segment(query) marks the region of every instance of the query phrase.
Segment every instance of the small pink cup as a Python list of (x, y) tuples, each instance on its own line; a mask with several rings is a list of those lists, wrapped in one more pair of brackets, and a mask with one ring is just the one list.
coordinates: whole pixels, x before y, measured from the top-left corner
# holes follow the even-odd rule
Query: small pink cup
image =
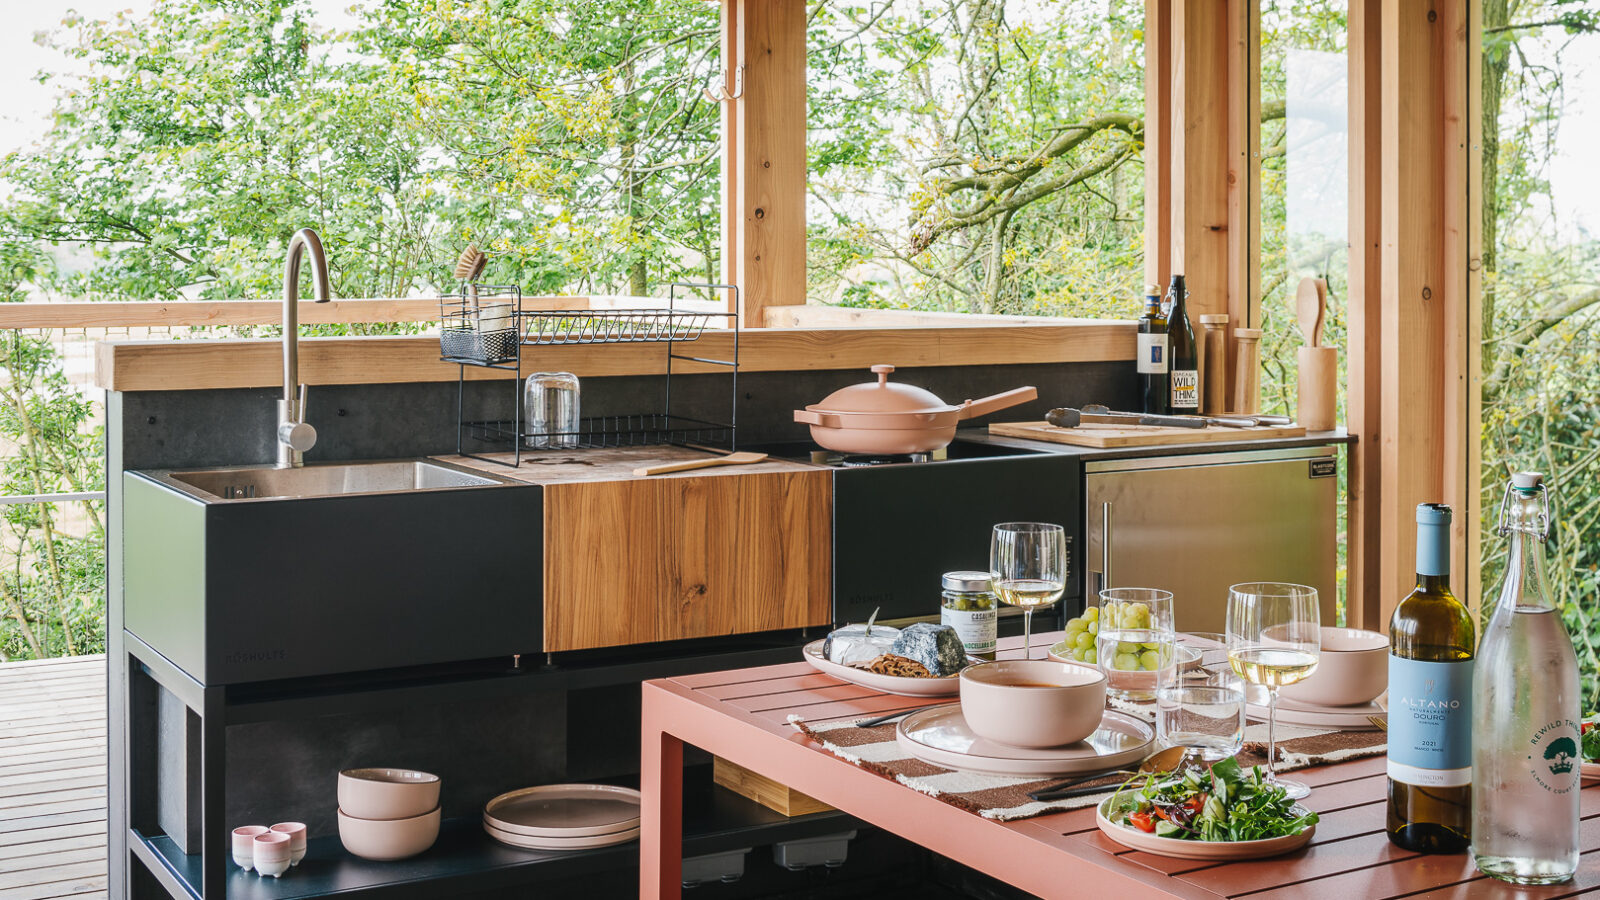
[(294, 822), (285, 822), (272, 825), (271, 832), (290, 835), (291, 841), (291, 865), (297, 866), (306, 854), (307, 844), (307, 827), (304, 823)]
[(234, 828), (231, 833), (231, 848), (233, 859), (238, 866), (248, 871), (254, 867), (254, 858), (253, 841), (258, 836), (266, 834), (270, 831), (266, 826), (253, 825)]
[(252, 843), (255, 870), (262, 876), (278, 877), (290, 868), (292, 852), (291, 847), (292, 838), (287, 834), (268, 831), (254, 837)]

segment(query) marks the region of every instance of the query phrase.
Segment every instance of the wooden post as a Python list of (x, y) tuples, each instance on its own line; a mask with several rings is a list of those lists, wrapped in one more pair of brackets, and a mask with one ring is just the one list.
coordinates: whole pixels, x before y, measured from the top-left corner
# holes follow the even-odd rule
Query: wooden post
[(1467, 100), (1469, 89), (1466, 0), (1383, 0), (1381, 30), (1381, 218), (1380, 412), (1382, 490), (1377, 547), (1367, 546), (1366, 565), (1378, 554), (1381, 620), (1414, 582), (1415, 505), (1438, 500), (1455, 506), (1451, 563), (1457, 585), (1467, 581), (1466, 535), (1476, 541), (1477, 499), (1469, 493), (1469, 440), (1475, 429), (1468, 398), (1472, 307), (1467, 280)]
[(726, 221), (731, 228), (725, 268), (730, 282), (742, 288), (742, 327), (763, 327), (767, 307), (803, 304), (806, 298), (805, 235), (806, 149), (806, 0), (724, 0), (724, 39), (736, 48), (724, 61), (732, 72), (743, 66), (743, 93), (724, 114), (725, 170), (733, 175), (724, 179)]
[[(1170, 59), (1170, 108), (1165, 123), (1170, 150), (1170, 261), (1167, 273), (1184, 272), (1191, 292), (1189, 307), (1192, 315), (1228, 314), (1231, 329), (1259, 327), (1259, 207), (1256, 172), (1259, 166), (1259, 0), (1166, 0), (1158, 6), (1168, 11), (1168, 44)], [(1234, 373), (1235, 343), (1229, 339), (1226, 371)], [(1147, 61), (1147, 79), (1161, 75)], [(1160, 164), (1147, 158), (1147, 167)]]
[(1382, 507), (1381, 324), (1381, 19), (1383, 0), (1352, 0), (1348, 15), (1349, 165), (1349, 269), (1348, 276), (1346, 429), (1357, 438), (1347, 451), (1347, 623), (1352, 627), (1386, 631), (1381, 602), (1385, 583), (1379, 579), (1383, 549), (1379, 515)]
[(1146, 0), (1145, 56), (1146, 62), (1145, 101), (1145, 279), (1147, 283), (1163, 286), (1172, 272), (1173, 221), (1172, 216), (1172, 97), (1173, 77), (1171, 40), (1173, 0)]

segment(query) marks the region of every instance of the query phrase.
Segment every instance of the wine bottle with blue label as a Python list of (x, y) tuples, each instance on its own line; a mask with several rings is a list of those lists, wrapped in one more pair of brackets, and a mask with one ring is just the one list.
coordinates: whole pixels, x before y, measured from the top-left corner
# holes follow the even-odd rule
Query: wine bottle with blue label
[(1451, 508), (1445, 505), (1424, 503), (1417, 507), (1416, 588), (1397, 605), (1390, 624), (1387, 831), (1391, 842), (1410, 851), (1426, 853), (1466, 852), (1471, 834), (1473, 668), (1476, 631), (1470, 611), (1451, 592), (1448, 584)]

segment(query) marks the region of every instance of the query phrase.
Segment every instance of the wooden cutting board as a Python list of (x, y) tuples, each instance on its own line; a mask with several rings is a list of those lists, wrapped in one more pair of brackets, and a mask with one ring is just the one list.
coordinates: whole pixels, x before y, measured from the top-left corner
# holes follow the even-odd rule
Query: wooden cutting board
[(1161, 426), (1086, 424), (1070, 429), (1055, 427), (1043, 421), (990, 424), (990, 434), (1096, 448), (1118, 448), (1122, 447), (1254, 440), (1265, 438), (1284, 438), (1304, 436), (1308, 431), (1299, 425), (1267, 425), (1245, 428), (1211, 426), (1201, 429)]

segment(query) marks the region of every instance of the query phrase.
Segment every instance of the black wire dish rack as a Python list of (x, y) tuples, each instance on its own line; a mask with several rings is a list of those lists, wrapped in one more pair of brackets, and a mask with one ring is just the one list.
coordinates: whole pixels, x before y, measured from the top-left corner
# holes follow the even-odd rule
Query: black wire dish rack
[[(677, 296), (681, 290), (724, 291), (730, 297), (730, 310), (738, 310), (739, 290), (734, 285), (670, 283), (667, 307), (642, 309), (524, 310), (520, 291), (511, 286), (465, 285), (458, 295), (441, 299), (441, 360), (458, 364), (457, 418), (459, 455), (517, 467), (527, 449), (565, 450), (674, 444), (736, 450), (739, 342), (738, 312), (679, 309)], [(629, 344), (663, 343), (665, 355), (661, 410), (581, 419), (577, 431), (529, 431), (524, 427), (522, 405), (524, 349), (579, 344)], [(726, 368), (731, 378), (727, 420), (716, 421), (674, 414), (672, 396), (674, 360)], [(512, 419), (468, 421), (465, 416), (466, 366), (512, 371)], [(722, 359), (682, 353), (679, 346), (698, 340), (714, 322), (731, 334), (731, 357)], [(510, 450), (510, 461), (469, 452), (467, 442)], [(506, 326), (504, 303), (510, 304), (511, 328)]]

